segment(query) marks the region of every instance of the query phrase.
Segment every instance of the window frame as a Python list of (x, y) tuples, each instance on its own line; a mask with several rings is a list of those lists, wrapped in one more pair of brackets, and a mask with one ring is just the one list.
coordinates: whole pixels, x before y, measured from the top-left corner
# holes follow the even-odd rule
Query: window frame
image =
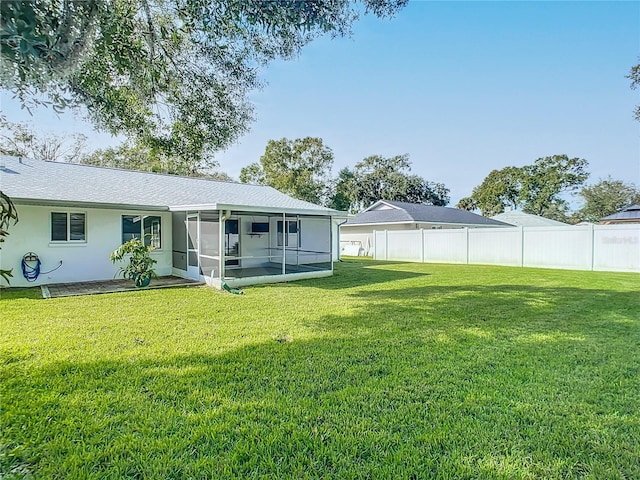
[[(291, 249), (301, 249), (301, 237), (300, 233), (301, 229), (301, 223), (300, 219), (290, 220), (286, 220), (287, 228), (284, 225), (282, 220), (277, 220), (276, 227), (276, 247), (283, 247)], [(289, 235), (296, 235), (296, 246), (289, 245)], [(285, 228), (288, 231), (284, 233)]]
[[(131, 238), (138, 238), (145, 244), (145, 220), (151, 217), (158, 219), (158, 240), (159, 246), (153, 248), (154, 251), (158, 251), (163, 250), (164, 245), (163, 238), (163, 228), (162, 226), (163, 220), (161, 215), (140, 213), (122, 213), (120, 216), (120, 224), (121, 228), (120, 233), (120, 238), (121, 244), (125, 243), (130, 240), (124, 240), (125, 231), (124, 222), (125, 217), (132, 217), (134, 218), (139, 217), (140, 230), (136, 232), (126, 232), (134, 236)], [(153, 233), (153, 220), (152, 219), (149, 228)], [(152, 245), (153, 235), (151, 232), (152, 237), (147, 246)], [(137, 237), (135, 233), (139, 234)]]
[[(49, 243), (58, 245), (63, 244), (86, 244), (88, 240), (87, 215), (86, 211), (68, 210), (51, 210), (49, 213)], [(65, 240), (53, 240), (53, 218), (54, 214), (61, 215), (65, 215), (66, 223)], [(83, 239), (71, 239), (71, 224), (72, 226), (71, 217), (73, 215), (83, 215)]]

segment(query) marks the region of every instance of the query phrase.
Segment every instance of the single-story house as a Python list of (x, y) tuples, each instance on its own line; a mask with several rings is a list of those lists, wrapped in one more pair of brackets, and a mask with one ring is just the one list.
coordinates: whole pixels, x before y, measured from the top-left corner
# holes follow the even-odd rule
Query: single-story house
[[(292, 198), (270, 187), (83, 165), (1, 156), (0, 161), (0, 189), (12, 199), (18, 211), (19, 222), (9, 228), (9, 235), (1, 246), (0, 263), (2, 269), (13, 269), (12, 286), (29, 286), (56, 283), (113, 279), (118, 267), (109, 260), (109, 254), (127, 240), (139, 236), (156, 249), (150, 254), (157, 262), (155, 269), (160, 276), (172, 275), (203, 281), (218, 288), (224, 282), (234, 286), (328, 276), (333, 274), (333, 261), (339, 258), (339, 225), (347, 217), (344, 213)], [(23, 259), (41, 262), (39, 276), (31, 282), (22, 273)]]
[(539, 227), (562, 226), (568, 226), (569, 224), (547, 218), (537, 215), (530, 214), (520, 211), (511, 210), (513, 211), (504, 212), (491, 217), (492, 219), (516, 226), (529, 227)]
[(348, 219), (340, 228), (340, 240), (343, 253), (348, 255), (369, 254), (373, 244), (373, 230), (379, 230), (450, 229), (457, 228), (513, 227), (510, 224), (481, 216), (468, 211), (454, 208), (436, 206), (395, 201), (379, 200), (368, 208)]
[(633, 205), (626, 208), (621, 211), (611, 215), (604, 217), (600, 219), (599, 223), (604, 225), (617, 224), (640, 223), (640, 205)]

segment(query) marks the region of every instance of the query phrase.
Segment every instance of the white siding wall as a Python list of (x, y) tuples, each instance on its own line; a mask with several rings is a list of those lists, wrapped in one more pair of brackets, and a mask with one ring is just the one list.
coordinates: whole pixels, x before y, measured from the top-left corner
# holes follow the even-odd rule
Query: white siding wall
[[(245, 257), (265, 257), (270, 254), (269, 245), (270, 234), (275, 236), (276, 223), (270, 224), (269, 233), (257, 235), (251, 235), (252, 223), (257, 222), (269, 223), (269, 217), (256, 215), (239, 215), (238, 218), (240, 222), (240, 256)], [(240, 265), (244, 268), (255, 267), (268, 264), (269, 258), (243, 258)]]
[[(171, 275), (172, 265), (172, 225), (170, 213), (130, 211), (120, 210), (30, 206), (18, 205), (19, 222), (9, 228), (9, 234), (0, 251), (0, 263), (3, 269), (13, 269), (13, 276), (11, 286), (32, 286), (55, 283), (112, 279), (118, 267), (109, 261), (109, 254), (121, 244), (122, 236), (122, 214), (138, 215), (144, 214), (161, 216), (162, 249), (151, 253), (158, 262), (154, 268), (159, 275)], [(50, 212), (72, 212), (82, 212), (86, 214), (86, 243), (64, 244), (50, 242)], [(35, 252), (42, 262), (41, 271), (53, 270), (62, 260), (63, 265), (53, 272), (41, 275), (35, 282), (27, 282), (22, 274), (21, 263), (23, 255), (28, 252)]]
[(340, 233), (340, 224), (346, 220), (339, 218), (337, 219), (333, 219), (331, 227), (332, 235), (332, 261), (339, 261), (340, 257), (340, 246), (341, 242)]
[(311, 218), (305, 217), (300, 220), (301, 249), (303, 253), (300, 257), (300, 263), (330, 262), (332, 258), (330, 254), (331, 250), (331, 220), (328, 218)]
[[(612, 225), (474, 229), (464, 230), (424, 230), (418, 238), (412, 232), (374, 231), (374, 259), (452, 263), (486, 264), (533, 267), (588, 270), (640, 272), (640, 224)], [(422, 247), (422, 259), (417, 253)]]

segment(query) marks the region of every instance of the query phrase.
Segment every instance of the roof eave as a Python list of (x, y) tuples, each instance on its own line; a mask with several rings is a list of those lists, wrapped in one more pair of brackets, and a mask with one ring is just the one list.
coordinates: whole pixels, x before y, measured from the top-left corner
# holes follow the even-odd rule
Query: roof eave
[(396, 222), (377, 222), (355, 223), (348, 223), (344, 225), (345, 227), (352, 226), (358, 226), (381, 225), (395, 225), (421, 223), (427, 224), (450, 225), (454, 225), (463, 227), (467, 225), (471, 225), (481, 227), (512, 227), (515, 225), (508, 224), (501, 222), (503, 224), (481, 224), (467, 223), (447, 222), (437, 221), (435, 220), (431, 221), (409, 220), (408, 221)]
[(120, 203), (87, 202), (85, 201), (47, 199), (42, 199), (11, 197), (12, 200), (15, 205), (42, 206), (47, 207), (47, 206), (81, 208), (93, 208), (112, 209), (133, 210), (156, 211), (169, 211), (168, 206), (150, 205), (144, 205)]
[(328, 216), (340, 218), (347, 218), (347, 213), (331, 209), (315, 209), (271, 207), (235, 204), (203, 204), (181, 205), (170, 206), (169, 211), (200, 211), (223, 210), (230, 210), (257, 213), (306, 215), (321, 216)]

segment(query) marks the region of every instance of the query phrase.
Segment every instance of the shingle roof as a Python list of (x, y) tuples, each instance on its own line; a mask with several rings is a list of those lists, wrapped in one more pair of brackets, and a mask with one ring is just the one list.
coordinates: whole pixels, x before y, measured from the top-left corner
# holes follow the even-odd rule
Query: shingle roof
[(640, 219), (640, 205), (632, 205), (619, 212), (602, 218), (600, 221), (621, 220), (627, 220), (627, 221)]
[(563, 226), (567, 226), (568, 224), (540, 216), (518, 211), (509, 211), (491, 217), (492, 219), (511, 224), (516, 226), (529, 227)]
[[(410, 203), (394, 201), (379, 201), (371, 207), (349, 219), (346, 225), (372, 224), (423, 222), (428, 223), (458, 224), (471, 225), (498, 226), (508, 227), (512, 225), (481, 216), (467, 211), (453, 208)], [(380, 210), (375, 207), (382, 204), (386, 204), (396, 208)]]
[(274, 209), (307, 211), (318, 214), (336, 214), (340, 212), (292, 198), (270, 187), (202, 179), (75, 164), (26, 159), (20, 160), (15, 157), (0, 156), (0, 189), (16, 202), (108, 204), (160, 208), (202, 205), (223, 205), (255, 207)]

